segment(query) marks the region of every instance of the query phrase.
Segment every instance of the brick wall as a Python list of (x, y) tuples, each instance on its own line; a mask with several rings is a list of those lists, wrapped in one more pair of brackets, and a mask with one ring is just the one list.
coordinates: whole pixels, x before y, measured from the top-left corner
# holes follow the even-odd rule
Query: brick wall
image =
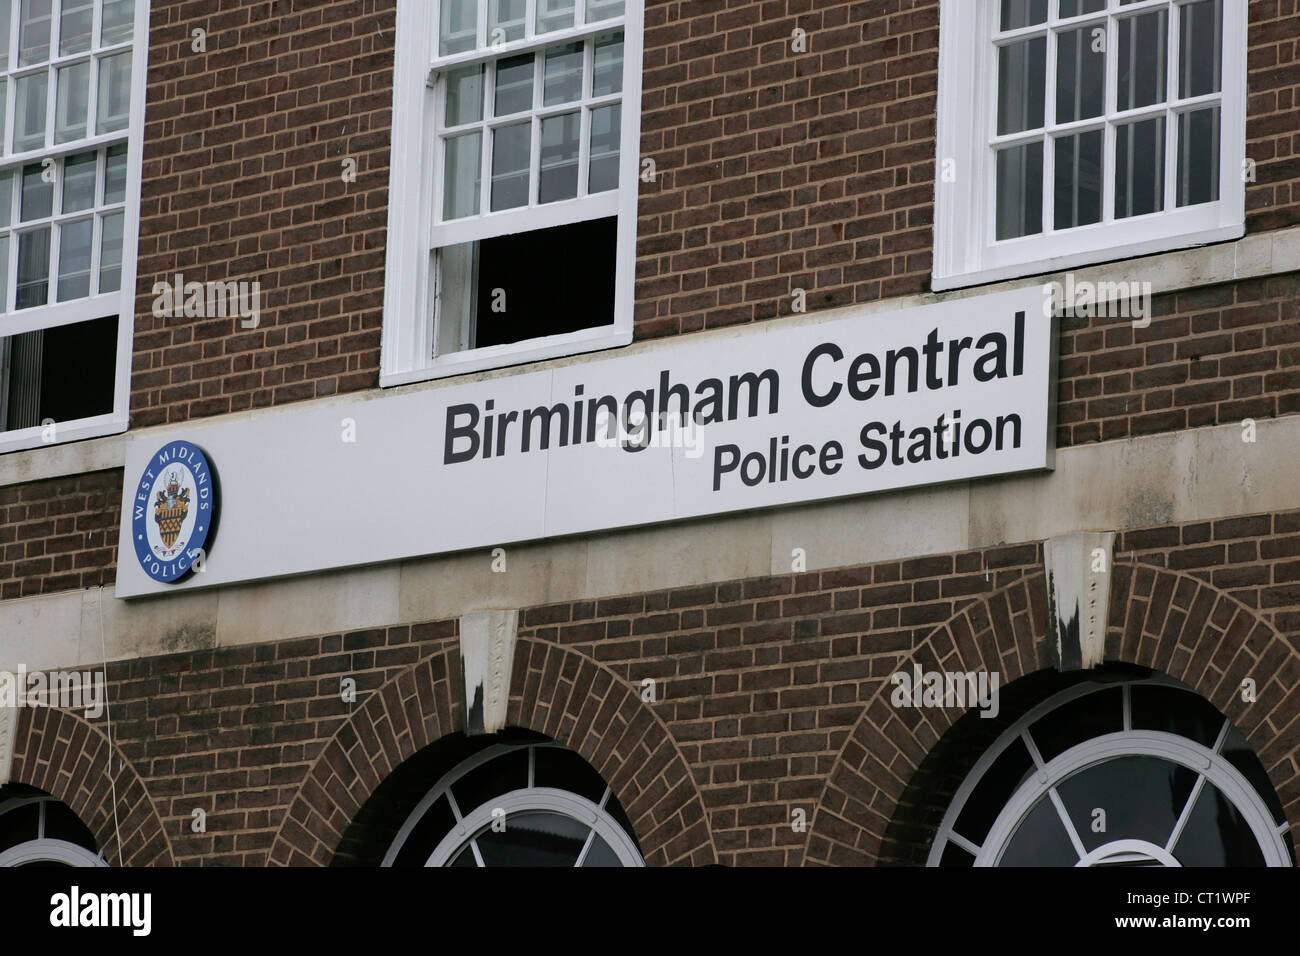
[[(179, 0), (158, 0), (152, 5), (131, 414), (134, 426), (161, 424), (377, 386), (386, 222), (395, 0), (319, 2), (292, 7), (255, 0), (231, 0), (216, 14)], [(938, 0), (785, 0), (650, 2), (646, 11), (642, 153), (656, 160), (658, 181), (641, 184), (635, 335), (644, 339), (788, 314), (793, 287), (806, 289), (809, 310), (921, 292), (927, 288), (931, 257)], [(1248, 155), (1259, 164), (1246, 201), (1251, 232), (1300, 223), (1300, 161), (1297, 157), (1295, 0), (1251, 0)], [(153, 283), (180, 272), (189, 280), (256, 278), (262, 283), (263, 313), (257, 329), (242, 329), (236, 319), (156, 319), (150, 313)], [(192, 53), (188, 37), (195, 26), (208, 30), (207, 53)], [(807, 53), (790, 50), (795, 27), (807, 31)], [(356, 159), (357, 182), (343, 182), (342, 159)]]
[[(927, 292), (931, 262), (939, 21), (937, 0), (772, 0), (742, 4), (688, 2), (649, 3), (647, 17), (642, 153), (657, 159), (658, 182), (641, 185), (636, 327), (639, 339), (789, 315), (796, 286), (808, 292), (808, 310)], [(1250, 0), (1246, 155), (1255, 161), (1255, 182), (1247, 186), (1247, 231), (1253, 233), (1300, 223), (1300, 138), (1295, 99), (1300, 82), (1295, 25), (1297, 0)], [(791, 39), (796, 26), (808, 34), (807, 53), (793, 53)]]
[[(293, 4), (245, 0), (220, 4), (220, 12), (180, 0), (152, 2), (131, 412), (135, 427), (174, 422), (377, 386), (386, 226), (395, 0)], [(262, 300), (259, 326), (245, 330), (238, 319), (155, 318), (151, 313), (154, 283), (179, 273), (188, 281), (259, 280)], [(189, 36), (195, 27), (207, 30), (207, 53), (193, 53)], [(342, 160), (355, 159), (356, 182), (344, 182)]]
[(1154, 297), (1150, 326), (1136, 329), (1130, 317), (1063, 317), (1060, 324), (1057, 435), (1058, 447), (1253, 419), (1272, 418), (1300, 411), (1300, 272), (1262, 279), (1242, 281)]
[(122, 471), (117, 469), (0, 487), (0, 599), (109, 585), (114, 582), (119, 529)]
[[(657, 682), (652, 711), (701, 796), (719, 862), (745, 866), (801, 863), (808, 837), (790, 827), (792, 808), (804, 807), (811, 822), (855, 729), (880, 746), (900, 746), (916, 766), (938, 740), (883, 713), (866, 716), (867, 705), (901, 663), (921, 647), (999, 666), (1007, 682), (1044, 667), (1041, 547), (1028, 545), (529, 608), (521, 614), (520, 645), (512, 681), (512, 714), (530, 714), (561, 739), (612, 760), (606, 774), (627, 806), (636, 768), (621, 772), (616, 738), (631, 724), (599, 717), (613, 694), (639, 699), (644, 677)], [(361, 776), (369, 789), (423, 744), (408, 736), (405, 720), (421, 711), (438, 713), (445, 734), (463, 706), (453, 622), (437, 622), (119, 662), (108, 667), (115, 740), (157, 808), (178, 863), (264, 863), (277, 837), (293, 829), (331, 840), (305, 809), (284, 829), (288, 809), (306, 801), (323, 819), (352, 820), (358, 810), (343, 793)], [(1294, 643), (1300, 633), (1300, 511), (1128, 532), (1118, 542), (1108, 656), (1137, 661), (1139, 632), (1128, 634), (1133, 620), (1160, 632), (1215, 628), (1214, 659), (1203, 664), (1227, 680), (1238, 654), (1266, 647), (1249, 627), (1276, 627), (1282, 644), (1259, 657), (1260, 708), (1242, 725), (1248, 734), (1270, 714), (1263, 755), (1293, 820), (1300, 808), (1292, 739), (1280, 732), (1300, 706)], [(381, 769), (362, 769), (339, 757), (318, 770), (328, 742), (341, 740)], [(393, 698), (386, 719), (356, 721), (381, 688)], [(911, 773), (899, 765), (874, 784), (902, 791)], [(207, 811), (208, 833), (194, 835), (188, 825), (195, 806)], [(607, 738), (598, 744), (575, 731), (583, 716)], [(964, 611), (983, 624), (972, 634), (949, 625)], [(341, 679), (357, 679), (357, 704), (340, 699)], [(563, 649), (577, 664), (555, 664), (546, 649)], [(321, 785), (304, 798), (302, 788), (309, 775)], [(530, 703), (543, 694), (552, 702), (539, 710)], [(943, 650), (935, 634), (953, 634)], [(1234, 621), (1236, 601), (1249, 609)], [(1166, 569), (1182, 577), (1151, 577)]]

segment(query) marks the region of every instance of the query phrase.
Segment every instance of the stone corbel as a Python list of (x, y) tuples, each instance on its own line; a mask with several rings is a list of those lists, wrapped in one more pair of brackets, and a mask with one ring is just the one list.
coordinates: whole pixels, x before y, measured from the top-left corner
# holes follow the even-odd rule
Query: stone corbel
[(1047, 578), (1048, 640), (1052, 666), (1061, 671), (1087, 669), (1099, 666), (1103, 662), (1105, 637), (1109, 614), (1110, 589), (1115, 532), (1073, 532), (1052, 537), (1044, 543), (1044, 560)]
[(460, 618), (459, 635), (465, 694), (465, 732), (470, 736), (496, 733), (505, 727), (510, 682), (518, 625), (518, 610), (471, 611)]

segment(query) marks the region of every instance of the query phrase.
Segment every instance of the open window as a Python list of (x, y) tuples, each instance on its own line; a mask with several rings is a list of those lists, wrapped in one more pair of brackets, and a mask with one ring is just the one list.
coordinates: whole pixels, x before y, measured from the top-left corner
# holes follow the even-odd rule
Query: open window
[(0, 12), (0, 273), (0, 452), (120, 431), (126, 428), (134, 290), (144, 77), (142, 49), (149, 9), (141, 0), (14, 0)]
[(399, 3), (392, 170), (381, 384), (388, 385), (627, 344), (631, 339), (641, 55), (642, 0), (435, 0), (432, 19), (425, 4)]

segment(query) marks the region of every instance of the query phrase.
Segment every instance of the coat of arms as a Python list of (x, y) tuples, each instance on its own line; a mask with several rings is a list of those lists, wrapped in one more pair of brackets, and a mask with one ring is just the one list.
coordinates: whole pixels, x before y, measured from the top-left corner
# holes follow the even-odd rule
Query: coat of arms
[(166, 547), (170, 549), (178, 536), (188, 513), (190, 501), (190, 488), (180, 489), (176, 471), (171, 471), (168, 476), (168, 482), (165, 491), (158, 491), (154, 509), (154, 518), (159, 527), (160, 536)]

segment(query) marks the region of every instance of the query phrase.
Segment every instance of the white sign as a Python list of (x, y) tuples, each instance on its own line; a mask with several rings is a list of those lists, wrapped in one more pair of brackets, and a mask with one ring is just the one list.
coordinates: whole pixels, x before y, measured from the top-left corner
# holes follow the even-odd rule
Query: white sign
[(204, 556), (203, 571), (172, 585), (151, 580), (128, 549), (121, 555), (116, 593), (129, 596), (258, 579), (523, 541), (1052, 467), (1054, 412), (1054, 329), (1037, 287), (886, 313), (864, 314), (827, 321), (745, 327), (731, 335), (687, 337), (637, 352), (486, 380), (367, 394), (350, 403), (290, 405), (261, 415), (151, 431), (128, 444), (122, 538), (130, 535), (132, 496), (152, 454), (168, 439), (189, 441), (204, 451), (223, 494), (219, 527)]

